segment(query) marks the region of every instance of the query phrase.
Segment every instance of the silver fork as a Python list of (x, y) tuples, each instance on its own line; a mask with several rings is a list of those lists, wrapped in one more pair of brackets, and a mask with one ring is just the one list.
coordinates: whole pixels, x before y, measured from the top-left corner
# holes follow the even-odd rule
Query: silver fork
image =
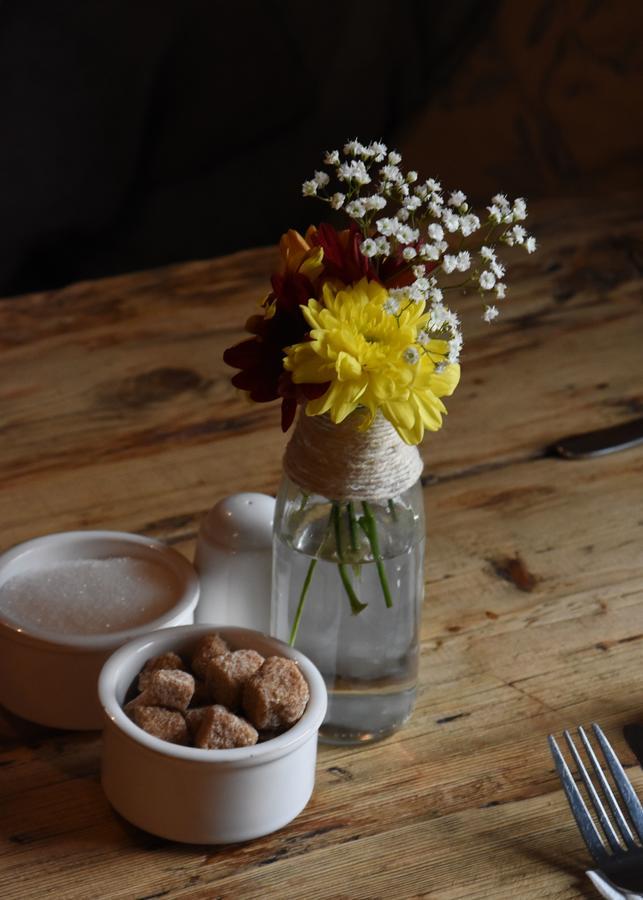
[(600, 868), (599, 873), (609, 885), (625, 893), (643, 891), (643, 807), (617, 757), (599, 726), (593, 723), (592, 729), (615, 783), (629, 818), (629, 822), (613, 791), (587, 735), (582, 727), (578, 727), (578, 734), (594, 774), (594, 782), (569, 732), (565, 731), (564, 736), (577, 769), (594, 809), (601, 831), (597, 827), (554, 737), (549, 735), (549, 746), (571, 810), (588, 849)]

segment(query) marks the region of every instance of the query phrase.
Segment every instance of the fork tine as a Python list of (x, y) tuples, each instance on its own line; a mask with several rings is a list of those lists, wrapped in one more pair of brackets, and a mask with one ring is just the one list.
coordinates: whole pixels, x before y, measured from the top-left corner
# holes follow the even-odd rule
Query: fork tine
[(621, 764), (599, 725), (593, 723), (592, 728), (603, 752), (604, 756), (611, 771), (620, 794), (626, 806), (640, 840), (643, 841), (643, 807), (630, 782)]
[(555, 765), (569, 804), (573, 815), (583, 838), (591, 854), (598, 863), (602, 864), (609, 859), (609, 856), (594, 823), (558, 746), (553, 736), (549, 735), (548, 741)]
[(595, 753), (583, 728), (579, 726), (578, 731), (580, 736), (600, 783), (616, 821), (617, 825), (628, 848), (633, 848), (637, 846), (633, 838), (631, 830), (623, 814), (610, 785), (605, 776)]
[(579, 772), (589, 795), (603, 830), (611, 847), (614, 852), (622, 852), (623, 848), (588, 773), (583, 761), (577, 749), (569, 732), (565, 730), (564, 735), (573, 758)]

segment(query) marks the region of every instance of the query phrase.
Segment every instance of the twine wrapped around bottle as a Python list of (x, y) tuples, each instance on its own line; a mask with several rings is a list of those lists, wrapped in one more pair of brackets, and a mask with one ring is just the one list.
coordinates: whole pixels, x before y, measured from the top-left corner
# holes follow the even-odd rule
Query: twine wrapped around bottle
[(337, 501), (391, 499), (409, 489), (421, 475), (423, 463), (417, 448), (404, 443), (388, 420), (378, 414), (370, 427), (365, 431), (358, 431), (356, 427), (360, 413), (354, 413), (338, 425), (333, 424), (327, 416), (308, 416), (301, 411), (295, 430), (285, 452), (283, 464), (286, 475), (306, 492), (320, 495)]

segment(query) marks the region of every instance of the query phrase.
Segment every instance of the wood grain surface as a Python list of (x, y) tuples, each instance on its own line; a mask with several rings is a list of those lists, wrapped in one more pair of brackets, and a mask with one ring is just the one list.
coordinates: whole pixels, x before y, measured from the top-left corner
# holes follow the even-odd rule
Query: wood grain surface
[[(562, 435), (615, 424), (643, 414), (642, 341), (643, 230), (640, 197), (621, 197), (602, 207), (573, 200), (541, 206), (535, 227), (542, 249), (513, 266), (504, 317), (491, 327), (480, 321), (476, 298), (461, 304), (469, 326), (460, 388), (451, 400), (444, 430), (424, 442), (428, 553), (419, 699), (415, 715), (399, 734), (378, 744), (352, 749), (320, 747), (316, 790), (306, 811), (282, 832), (250, 843), (222, 848), (178, 845), (144, 834), (112, 812), (99, 786), (100, 735), (54, 732), (0, 713), (0, 897), (6, 900), (29, 898), (225, 898), (437, 898), (441, 900), (569, 900), (594, 896), (582, 872), (589, 861), (547, 754), (546, 735), (581, 722), (600, 721), (643, 795), (643, 773), (622, 737), (622, 726), (643, 723), (643, 451), (636, 449), (594, 460), (563, 461), (547, 454), (548, 445)], [(135, 531), (166, 540), (191, 557), (200, 517), (221, 495), (242, 489), (275, 492), (284, 442), (274, 405), (250, 406), (232, 388), (221, 355), (265, 291), (274, 252), (259, 250), (0, 302), (0, 464), (0, 548), (52, 530), (100, 527)]]

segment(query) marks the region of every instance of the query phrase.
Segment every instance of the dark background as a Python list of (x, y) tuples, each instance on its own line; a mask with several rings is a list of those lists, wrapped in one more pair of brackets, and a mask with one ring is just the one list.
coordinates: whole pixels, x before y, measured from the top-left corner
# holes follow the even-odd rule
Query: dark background
[(76, 280), (222, 254), (253, 245), (274, 243), (287, 227), (304, 227), (325, 211), (318, 203), (301, 200), (301, 183), (319, 163), (322, 152), (348, 140), (382, 138), (404, 152), (404, 164), (483, 200), (500, 189), (532, 198), (564, 193), (607, 194), (640, 186), (643, 145), (643, 3), (638, 0), (368, 0), (305, 4), (290, 2), (237, 2), (232, 5), (206, 0), (6, 0), (0, 3), (0, 206), (3, 224), (0, 251), (0, 295), (57, 287)]

